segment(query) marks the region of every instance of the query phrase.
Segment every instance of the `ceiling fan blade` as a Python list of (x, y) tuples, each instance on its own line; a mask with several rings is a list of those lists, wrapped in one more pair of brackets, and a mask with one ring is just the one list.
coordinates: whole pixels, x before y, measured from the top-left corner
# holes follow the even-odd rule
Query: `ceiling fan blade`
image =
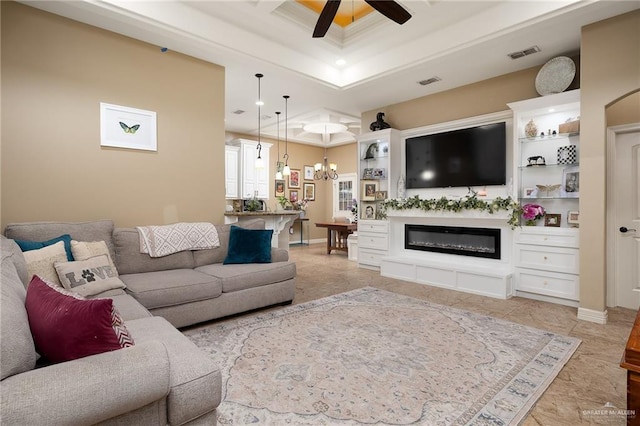
[(401, 25), (403, 24), (411, 18), (411, 14), (407, 11), (398, 3), (394, 1), (388, 0), (365, 0), (366, 4), (367, 3), (380, 13), (392, 20)]
[(313, 38), (320, 38), (325, 36), (331, 25), (340, 5), (341, 0), (328, 0), (323, 9), (319, 17), (313, 32)]

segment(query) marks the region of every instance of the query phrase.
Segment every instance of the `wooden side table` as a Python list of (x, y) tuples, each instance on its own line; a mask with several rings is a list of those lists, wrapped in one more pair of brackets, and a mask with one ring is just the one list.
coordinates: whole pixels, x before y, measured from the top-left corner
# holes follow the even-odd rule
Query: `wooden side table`
[(324, 223), (315, 223), (316, 227), (325, 228), (327, 229), (327, 254), (331, 254), (332, 249), (333, 250), (343, 251), (348, 253), (347, 239), (350, 234), (357, 230), (357, 223), (348, 223), (328, 222)]

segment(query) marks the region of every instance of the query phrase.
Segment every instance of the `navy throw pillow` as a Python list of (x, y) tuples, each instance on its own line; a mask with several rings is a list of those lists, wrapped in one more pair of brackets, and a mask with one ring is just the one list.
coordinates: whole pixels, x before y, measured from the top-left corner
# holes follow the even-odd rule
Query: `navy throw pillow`
[(15, 240), (15, 241), (23, 252), (28, 251), (40, 249), (54, 244), (60, 241), (63, 241), (68, 262), (69, 261), (74, 261), (71, 249), (71, 237), (68, 233), (63, 235), (46, 241), (41, 242), (22, 240)]
[(247, 229), (237, 226), (231, 226), (228, 253), (223, 263), (224, 264), (269, 263), (271, 263), (271, 242), (273, 230), (263, 230)]

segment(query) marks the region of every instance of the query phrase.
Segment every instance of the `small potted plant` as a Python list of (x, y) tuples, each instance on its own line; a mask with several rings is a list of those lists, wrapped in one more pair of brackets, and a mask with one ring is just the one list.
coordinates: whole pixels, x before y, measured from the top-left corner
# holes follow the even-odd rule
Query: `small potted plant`
[(527, 226), (535, 226), (538, 220), (545, 216), (545, 211), (543, 207), (537, 204), (526, 204), (522, 206), (522, 216)]
[(292, 206), (290, 201), (284, 196), (278, 196), (277, 199), (278, 204), (282, 210), (292, 209), (291, 208)]

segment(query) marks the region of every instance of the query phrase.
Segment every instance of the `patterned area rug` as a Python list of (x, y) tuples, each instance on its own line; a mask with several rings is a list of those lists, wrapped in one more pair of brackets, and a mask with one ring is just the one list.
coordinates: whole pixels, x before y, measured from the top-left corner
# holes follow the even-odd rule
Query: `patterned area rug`
[(212, 356), (221, 368), (223, 380), (223, 401), (218, 410), (218, 422), (223, 425), (362, 425), (498, 425), (517, 424), (523, 419), (580, 344), (581, 340), (372, 288), (365, 288), (303, 304), (234, 319), (185, 333), (197, 345)]

